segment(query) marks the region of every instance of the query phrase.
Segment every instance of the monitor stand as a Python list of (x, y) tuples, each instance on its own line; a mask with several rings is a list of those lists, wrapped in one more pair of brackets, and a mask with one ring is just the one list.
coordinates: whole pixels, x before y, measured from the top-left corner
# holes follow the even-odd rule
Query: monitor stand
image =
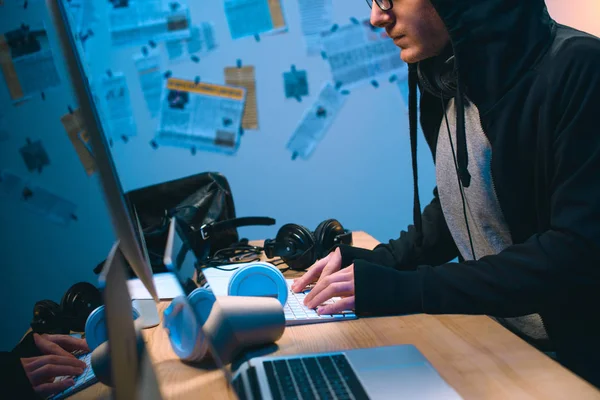
[(107, 259), (99, 279), (104, 298), (106, 317), (106, 326), (108, 337), (108, 355), (110, 359), (111, 379), (113, 391), (113, 398), (119, 400), (140, 399), (158, 400), (162, 398), (151, 360), (140, 332), (136, 332), (131, 312), (132, 301), (128, 290), (125, 259), (119, 247), (119, 240), (113, 246)]

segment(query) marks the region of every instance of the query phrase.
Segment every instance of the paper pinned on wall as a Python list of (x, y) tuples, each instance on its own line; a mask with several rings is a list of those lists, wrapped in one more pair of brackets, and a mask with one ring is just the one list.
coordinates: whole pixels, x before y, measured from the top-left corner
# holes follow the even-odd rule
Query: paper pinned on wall
[(64, 226), (68, 225), (72, 221), (77, 220), (76, 212), (77, 208), (73, 203), (58, 196), (42, 188), (31, 184), (12, 172), (7, 170), (0, 170), (0, 198), (7, 200), (1, 203), (6, 204), (10, 202), (16, 205), (22, 205), (27, 209), (44, 217), (54, 223)]
[(300, 157), (306, 160), (310, 157), (331, 126), (344, 104), (347, 97), (337, 91), (331, 83), (327, 82), (322, 87), (318, 97), (314, 103), (304, 114), (287, 145), (287, 149), (292, 153), (292, 160)]
[(99, 19), (96, 8), (93, 1), (85, 0), (70, 0), (66, 2), (68, 10), (71, 15), (73, 25), (72, 28), (77, 34), (81, 35), (87, 33), (91, 29), (93, 30), (95, 26), (99, 21)]
[(322, 33), (323, 39), (323, 49), (326, 53), (332, 76), (332, 81), (337, 85), (343, 85), (346, 90), (371, 81), (376, 77), (382, 75), (390, 75), (394, 74), (401, 80), (407, 76), (408, 72), (407, 64), (400, 59), (400, 51), (382, 28), (374, 28), (367, 19), (360, 23), (341, 26), (336, 30)]
[(188, 39), (172, 41), (167, 41), (165, 45), (170, 62), (175, 63), (177, 62), (195, 60), (192, 56), (196, 55), (201, 56), (209, 53), (215, 50), (217, 47), (214, 30), (214, 24), (207, 22), (203, 22), (198, 25), (191, 26), (191, 37)]
[(229, 28), (232, 39), (238, 39), (246, 37), (269, 33), (278, 33), (288, 30), (283, 15), (280, 0), (224, 0), (224, 6)]
[(113, 138), (131, 137), (137, 135), (137, 130), (132, 108), (129, 89), (124, 74), (119, 72), (115, 73), (111, 72), (110, 75), (104, 75), (100, 80), (100, 88), (99, 92), (101, 104), (105, 111), (106, 122), (108, 123), (109, 136)]
[(69, 201), (40, 187), (27, 185), (23, 192), (23, 203), (27, 209), (44, 217), (48, 220), (62, 226), (66, 226), (72, 221), (77, 220), (76, 212), (78, 206)]
[(90, 143), (90, 138), (84, 125), (80, 109), (76, 109), (71, 113), (67, 113), (61, 117), (61, 121), (66, 132), (88, 176), (92, 175), (96, 171), (97, 167), (93, 155)]
[(158, 130), (154, 140), (159, 144), (210, 151), (217, 151), (231, 154), (238, 149), (246, 91), (242, 88), (170, 78), (167, 82), (166, 89), (162, 96)]
[(254, 130), (258, 129), (258, 118), (256, 92), (255, 70), (254, 66), (237, 66), (235, 67), (226, 67), (224, 71), (225, 73), (225, 81), (226, 85), (238, 87), (242, 87), (246, 89), (246, 99), (242, 123), (242, 128), (247, 129)]
[(57, 70), (45, 27), (41, 24), (29, 26), (24, 25), (19, 28), (0, 35), (0, 64), (11, 98), (15, 104), (25, 100), (35, 94), (46, 91), (60, 85), (60, 78)]
[(34, 142), (27, 138), (25, 146), (21, 147), (19, 151), (24, 161), (29, 172), (38, 171), (36, 172), (41, 173), (44, 167), (50, 165), (49, 157), (45, 149), (40, 140)]
[(148, 110), (152, 118), (156, 117), (160, 109), (161, 96), (163, 87), (163, 77), (160, 68), (160, 54), (155, 48), (154, 50), (134, 56), (134, 63), (137, 70), (143, 94)]
[(302, 97), (309, 95), (307, 77), (306, 71), (298, 71), (293, 64), (289, 72), (283, 72), (285, 94), (286, 98), (294, 98), (300, 101)]
[(333, 24), (333, 9), (332, 0), (298, 0), (298, 4), (301, 23), (301, 28), (305, 39), (305, 43), (308, 55), (311, 56), (320, 54), (322, 49), (322, 38), (321, 33), (330, 29)]
[(169, 40), (185, 39), (190, 37), (190, 14), (189, 9), (183, 0), (176, 2), (164, 0), (109, 0), (109, 28), (113, 44), (118, 45), (138, 45), (147, 43), (151, 40), (158, 42)]

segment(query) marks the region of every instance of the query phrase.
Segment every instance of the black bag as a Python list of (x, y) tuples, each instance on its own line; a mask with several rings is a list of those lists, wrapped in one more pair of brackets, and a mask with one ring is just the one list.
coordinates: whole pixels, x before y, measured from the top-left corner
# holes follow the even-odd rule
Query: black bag
[(215, 172), (207, 172), (127, 192), (126, 196), (137, 214), (142, 228), (152, 267), (154, 272), (165, 271), (163, 263), (164, 250), (166, 245), (170, 217), (177, 217), (180, 234), (197, 259), (202, 260), (212, 256), (216, 251), (235, 245), (240, 239), (236, 228), (241, 226), (258, 225), (275, 225), (275, 219), (265, 217), (254, 217), (236, 218), (234, 202), (229, 183), (222, 174)]

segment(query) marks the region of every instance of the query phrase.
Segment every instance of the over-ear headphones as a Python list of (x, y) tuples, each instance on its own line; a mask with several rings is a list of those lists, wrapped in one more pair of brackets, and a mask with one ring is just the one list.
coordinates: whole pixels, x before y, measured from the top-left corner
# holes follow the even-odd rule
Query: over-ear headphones
[(287, 224), (282, 226), (274, 239), (267, 239), (264, 243), (264, 251), (267, 258), (280, 257), (288, 265), (290, 269), (301, 271), (306, 269), (319, 259), (324, 257), (330, 252), (332, 248), (338, 244), (352, 244), (352, 232), (343, 228), (342, 224), (334, 219), (329, 219), (319, 224), (314, 232), (312, 232), (302, 225), (294, 224)]
[(417, 65), (417, 74), (421, 87), (430, 94), (438, 98), (441, 96), (446, 100), (452, 99), (456, 96), (456, 92), (458, 81), (458, 76), (455, 67), (455, 59), (453, 55), (446, 56), (446, 52), (444, 54), (421, 61)]
[(79, 282), (69, 288), (63, 296), (60, 305), (51, 300), (43, 300), (36, 303), (33, 310), (33, 318), (30, 324), (33, 331), (37, 333), (62, 334), (67, 334), (72, 331), (79, 332), (84, 332), (87, 318), (93, 310), (102, 305), (102, 296), (100, 291), (94, 286), (87, 282)]

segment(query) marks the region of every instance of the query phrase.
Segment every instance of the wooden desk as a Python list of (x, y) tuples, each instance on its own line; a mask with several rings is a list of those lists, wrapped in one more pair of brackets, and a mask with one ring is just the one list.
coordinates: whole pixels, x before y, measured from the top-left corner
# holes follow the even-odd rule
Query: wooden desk
[[(600, 399), (600, 392), (593, 387), (486, 316), (465, 316), (461, 315), (433, 316), (417, 315), (376, 318), (363, 318), (358, 320), (290, 327), (286, 329), (273, 354), (290, 354), (403, 344), (414, 344), (429, 360), (444, 379), (466, 399)], [(145, 337), (161, 387), (161, 392), (166, 399), (231, 398), (225, 389), (225, 380), (221, 372), (210, 366), (192, 366), (184, 364), (178, 359), (172, 350), (165, 332), (160, 326), (144, 331)], [(102, 384), (97, 384), (78, 394), (75, 398), (97, 398), (107, 395), (107, 390)], [(366, 233), (359, 232), (354, 234), (355, 247), (373, 248), (378, 242)], [(160, 305), (161, 312), (169, 305), (165, 302)]]

